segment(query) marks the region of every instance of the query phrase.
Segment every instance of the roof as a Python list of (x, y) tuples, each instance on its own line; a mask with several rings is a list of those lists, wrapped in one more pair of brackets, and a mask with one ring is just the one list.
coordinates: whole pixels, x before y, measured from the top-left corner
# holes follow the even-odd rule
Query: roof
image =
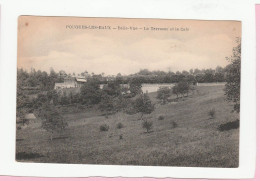
[(76, 81), (79, 82), (87, 82), (87, 80), (83, 78), (76, 78)]
[(26, 114), (24, 118), (27, 119), (36, 119), (35, 115), (33, 113), (29, 113), (27, 114)]

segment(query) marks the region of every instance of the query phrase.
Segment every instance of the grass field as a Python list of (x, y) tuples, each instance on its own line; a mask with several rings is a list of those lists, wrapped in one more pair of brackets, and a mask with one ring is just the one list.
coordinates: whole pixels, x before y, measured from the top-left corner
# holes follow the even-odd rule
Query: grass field
[[(153, 127), (151, 133), (146, 133), (142, 126), (142, 121), (138, 120), (141, 114), (129, 115), (122, 113), (118, 113), (107, 118), (100, 112), (91, 109), (75, 113), (65, 113), (64, 117), (68, 120), (69, 126), (63, 133), (55, 135), (53, 141), (49, 140), (50, 136), (47, 132), (40, 128), (41, 124), (40, 120), (31, 123), (25, 128), (17, 130), (17, 141), (16, 143), (17, 161), (31, 162), (66, 163), (98, 164), (119, 165), (144, 165), (167, 166), (204, 167), (238, 167), (239, 161), (239, 128), (233, 129), (219, 130), (219, 126), (235, 122), (240, 116), (235, 113), (231, 113), (232, 109), (232, 105), (225, 101), (223, 85), (217, 86), (208, 86), (198, 87), (198, 91), (183, 100), (176, 102), (171, 102), (165, 105), (160, 105), (156, 99), (156, 93), (150, 93), (149, 96), (156, 105), (155, 111), (146, 117), (148, 120), (153, 121)], [(109, 131), (100, 131), (99, 126), (105, 123), (109, 125)], [(211, 118), (208, 114), (210, 109), (215, 109), (215, 118)], [(123, 124), (123, 128), (119, 129), (116, 127), (119, 122)], [(176, 123), (175, 128), (172, 122)], [(157, 119), (161, 115), (161, 120)]]

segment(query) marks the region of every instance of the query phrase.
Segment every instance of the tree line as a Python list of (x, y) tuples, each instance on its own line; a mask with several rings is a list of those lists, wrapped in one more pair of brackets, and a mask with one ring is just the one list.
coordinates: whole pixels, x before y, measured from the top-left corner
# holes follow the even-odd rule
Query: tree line
[[(227, 79), (227, 74), (229, 69), (229, 65), (224, 68), (219, 66), (214, 69), (191, 69), (188, 71), (167, 72), (163, 71), (150, 71), (147, 69), (143, 69), (136, 73), (135, 74), (125, 75), (124, 76), (119, 73), (115, 76), (106, 76), (102, 73), (103, 74), (93, 74), (95, 73), (90, 74), (86, 71), (77, 75), (83, 77), (85, 77), (88, 81), (93, 79), (100, 84), (106, 84), (111, 81), (115, 81), (121, 84), (127, 84), (132, 83), (133, 79), (137, 80), (141, 83), (175, 83), (179, 82), (184, 79), (187, 79), (192, 82), (206, 83), (215, 82), (225, 82)], [(17, 81), (18, 85), (22, 85), (23, 88), (32, 89), (36, 88), (39, 90), (44, 91), (53, 90), (55, 83), (64, 82), (64, 78), (68, 77), (77, 76), (76, 73), (68, 74), (63, 70), (56, 72), (51, 68), (49, 73), (45, 72), (47, 71), (36, 70), (32, 68), (29, 72), (25, 70), (21, 69), (17, 69)]]

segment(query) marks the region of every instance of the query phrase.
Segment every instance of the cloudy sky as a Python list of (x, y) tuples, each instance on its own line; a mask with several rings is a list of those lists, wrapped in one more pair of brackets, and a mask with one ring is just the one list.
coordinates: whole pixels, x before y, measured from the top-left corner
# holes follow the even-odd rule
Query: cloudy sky
[[(241, 23), (236, 21), (209, 21), (175, 20), (135, 19), (95, 18), (41, 17), (20, 16), (18, 26), (18, 67), (28, 70), (32, 68), (49, 72), (51, 66), (55, 71), (64, 70), (69, 73), (80, 73), (87, 70), (90, 73), (104, 73), (107, 75), (116, 75), (118, 72), (124, 75), (138, 72), (141, 69), (172, 71), (179, 71), (192, 69), (214, 68), (217, 66), (226, 66), (228, 63), (225, 57), (232, 55), (232, 49), (236, 44), (236, 37), (241, 37)], [(109, 26), (113, 29), (81, 29), (88, 26)], [(137, 27), (137, 30), (118, 30), (118, 26), (123, 27)], [(152, 30), (152, 28), (165, 28), (162, 30)], [(144, 27), (149, 28), (149, 30), (144, 30)], [(186, 31), (180, 31), (182, 27)], [(166, 27), (169, 31), (164, 31)], [(78, 30), (76, 27), (82, 27)], [(179, 31), (175, 30), (179, 27)]]

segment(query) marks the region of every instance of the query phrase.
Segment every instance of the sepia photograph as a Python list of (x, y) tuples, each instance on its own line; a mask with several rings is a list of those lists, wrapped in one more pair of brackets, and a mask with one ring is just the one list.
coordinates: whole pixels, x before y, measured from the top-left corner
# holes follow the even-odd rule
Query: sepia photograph
[(18, 23), (17, 71), (16, 118), (16, 149), (15, 158), (17, 162), (42, 163), (117, 165), (191, 167), (239, 168), (240, 83), (241, 65), (241, 21), (226, 20), (191, 20), (157, 19), (103, 18), (71, 17), (19, 16)]

